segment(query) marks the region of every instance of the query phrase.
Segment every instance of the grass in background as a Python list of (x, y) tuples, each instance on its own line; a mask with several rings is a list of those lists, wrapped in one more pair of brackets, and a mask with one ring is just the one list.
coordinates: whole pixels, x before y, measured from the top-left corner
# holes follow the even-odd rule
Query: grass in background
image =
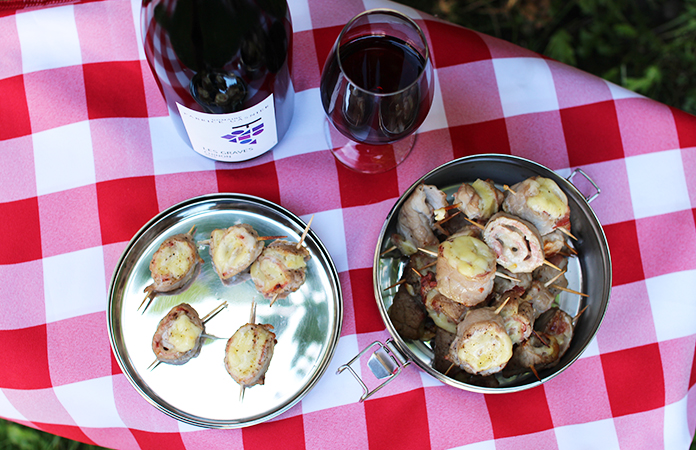
[(576, 67), (665, 104), (696, 114), (696, 85), (693, 81), (696, 65), (696, 0), (398, 0), (401, 4), (406, 4), (449, 21), (514, 43), (528, 49)]
[(0, 420), (0, 450), (97, 450), (100, 448), (79, 442), (67, 439), (8, 421)]

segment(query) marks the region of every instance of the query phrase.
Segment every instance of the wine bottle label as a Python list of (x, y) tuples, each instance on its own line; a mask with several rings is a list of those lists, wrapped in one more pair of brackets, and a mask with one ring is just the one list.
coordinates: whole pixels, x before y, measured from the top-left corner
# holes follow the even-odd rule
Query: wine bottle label
[(278, 140), (273, 94), (270, 94), (265, 100), (247, 109), (238, 112), (222, 114), (216, 114), (202, 113), (188, 108), (178, 103), (177, 104), (182, 120), (194, 150), (202, 155), (215, 160), (229, 162), (235, 162), (247, 160), (263, 154), (277, 144)]

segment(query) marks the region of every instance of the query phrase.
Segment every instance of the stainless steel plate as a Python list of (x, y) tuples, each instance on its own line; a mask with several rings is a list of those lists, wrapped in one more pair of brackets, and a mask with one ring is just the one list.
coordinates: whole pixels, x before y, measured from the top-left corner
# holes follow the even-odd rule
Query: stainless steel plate
[[(342, 297), (337, 272), (328, 252), (311, 229), (304, 242), (311, 255), (307, 270), (307, 279), (300, 289), (270, 306), (270, 302), (262, 297), (248, 278), (232, 285), (223, 285), (211, 265), (208, 247), (200, 244), (199, 252), (204, 261), (199, 274), (187, 289), (176, 295), (159, 295), (143, 315), (138, 309), (145, 296), (143, 289), (152, 282), (148, 264), (162, 241), (175, 234), (188, 232), (195, 224), (194, 240), (208, 240), (213, 229), (244, 223), (251, 225), (262, 236), (288, 236), (287, 240), (298, 241), (306, 225), (298, 217), (276, 204), (256, 197), (239, 194), (214, 194), (191, 199), (174, 206), (156, 216), (135, 235), (126, 248), (115, 270), (109, 291), (108, 324), (111, 344), (119, 364), (134, 387), (152, 404), (165, 413), (184, 422), (209, 428), (235, 428), (256, 424), (272, 418), (293, 406), (312, 388), (327, 368), (339, 338), (342, 320)], [(189, 303), (203, 317), (224, 301), (230, 303), (227, 308), (206, 323), (206, 333), (222, 339), (207, 339), (198, 357), (181, 366), (162, 364), (153, 369), (147, 369), (156, 358), (150, 346), (158, 323), (172, 307), (183, 302)], [(263, 385), (247, 388), (241, 402), (239, 385), (228, 375), (224, 366), (224, 352), (227, 339), (241, 326), (248, 322), (252, 300), (257, 302), (257, 322), (271, 324), (277, 337), (275, 352)]]
[[(573, 184), (549, 169), (532, 161), (514, 156), (497, 154), (485, 154), (461, 158), (445, 164), (433, 170), (414, 183), (400, 198), (388, 215), (380, 234), (374, 258), (373, 279), (378, 307), (389, 332), (402, 351), (423, 370), (444, 383), (466, 390), (485, 393), (501, 393), (514, 392), (537, 386), (559, 374), (579, 357), (595, 335), (603, 319), (608, 304), (612, 281), (611, 260), (605, 235), (599, 222), (586, 199)], [(436, 186), (451, 196), (463, 182), (474, 182), (477, 178), (494, 180), (501, 188), (503, 184), (512, 185), (536, 174), (553, 179), (567, 195), (571, 213), (571, 232), (579, 239), (573, 243), (579, 254), (569, 259), (567, 277), (570, 288), (590, 295), (586, 300), (569, 293), (561, 293), (559, 303), (562, 309), (574, 316), (587, 304), (587, 309), (577, 321), (571, 346), (556, 367), (538, 372), (542, 381), (537, 380), (531, 373), (510, 379), (500, 379), (500, 387), (484, 387), (462, 382), (436, 371), (432, 366), (434, 355), (429, 343), (402, 339), (396, 331), (387, 313), (397, 289), (386, 289), (394, 285), (401, 277), (406, 261), (401, 258), (393, 258), (391, 253), (387, 256), (380, 255), (391, 246), (390, 236), (395, 233), (400, 208), (417, 186), (422, 183)]]

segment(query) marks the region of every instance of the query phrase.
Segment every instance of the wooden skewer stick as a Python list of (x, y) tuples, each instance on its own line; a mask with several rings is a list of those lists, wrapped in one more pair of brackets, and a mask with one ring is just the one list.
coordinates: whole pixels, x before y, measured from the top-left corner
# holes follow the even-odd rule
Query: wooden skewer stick
[(416, 268), (412, 267), (411, 269), (415, 272), (417, 276), (422, 278), (423, 276)]
[(473, 220), (468, 218), (469, 217), (465, 217), (465, 221), (466, 220), (480, 229), (483, 230), (485, 229), (485, 227), (477, 222)]
[(578, 255), (577, 249), (576, 251), (573, 247), (572, 247), (566, 244), (565, 247), (566, 248), (567, 248), (570, 254), (574, 255)]
[(435, 223), (436, 225), (440, 225), (448, 221), (453, 218), (462, 213), (461, 211), (458, 211), (440, 220)]
[[(250, 324), (254, 324), (256, 320), (256, 302), (254, 299), (252, 302), (250, 315), (249, 322)], [(240, 388), (239, 401), (243, 402), (245, 390), (245, 386), (240, 384)]]
[(431, 256), (436, 257), (438, 256), (438, 253), (435, 252), (427, 249), (421, 248), (419, 246), (418, 250), (422, 252)]
[(500, 313), (500, 311), (504, 308), (508, 301), (509, 301), (510, 297), (508, 296), (505, 300), (495, 311), (495, 313), (496, 315)]
[(520, 282), (522, 281), (518, 279), (513, 277), (512, 277), (500, 272), (496, 272), (495, 276), (506, 279), (511, 281)]
[(549, 266), (559, 271), (562, 271), (562, 269), (561, 269), (552, 263), (547, 260), (544, 260), (543, 263), (544, 264)]
[(257, 240), (262, 241), (270, 240), (287, 238), (289, 236), (259, 236)]
[(447, 376), (451, 369), (454, 367), (455, 363), (453, 361), (450, 366), (448, 368), (444, 373), (445, 376)]
[(314, 215), (312, 215), (309, 221), (306, 226), (304, 231), (296, 247), (299, 250), (309, 230), (314, 217)]
[(379, 256), (383, 256), (392, 251), (397, 249), (397, 245), (396, 247), (395, 245), (388, 248), (379, 254), (381, 255)]
[(571, 289), (556, 285), (552, 284), (548, 286), (556, 289), (563, 291), (579, 295), (583, 297), (589, 297), (589, 295)]
[(529, 367), (532, 372), (538, 380), (539, 381), (541, 382), (541, 378), (540, 378), (538, 373), (534, 366), (535, 365), (530, 365)]
[(555, 228), (568, 236), (572, 239), (576, 241), (578, 240), (572, 233), (564, 228), (561, 227)]
[(544, 285), (547, 288), (559, 278), (568, 270), (566, 269), (564, 269), (564, 270), (560, 272), (555, 276), (551, 279), (547, 281)]
[(430, 263), (420, 268), (419, 267), (419, 271), (421, 271), (428, 268), (435, 266), (437, 263), (437, 261), (434, 261)]
[(544, 346), (548, 347), (549, 345), (549, 343), (544, 340), (537, 332), (536, 330), (532, 330), (532, 332), (544, 345)]
[(509, 192), (514, 195), (518, 194), (515, 192), (517, 191), (512, 190), (508, 185), (504, 184), (503, 186), (505, 190)]
[(443, 228), (442, 227), (439, 222), (435, 222), (434, 225), (442, 234), (448, 237), (452, 234)]
[(273, 304), (275, 303), (279, 296), (279, 293), (275, 293), (270, 303), (269, 307), (274, 305)]
[(575, 322), (580, 316), (588, 307), (590, 305), (585, 305), (582, 310), (578, 312), (578, 313), (574, 318), (573, 316), (572, 322), (575, 323)]
[(187, 234), (191, 236), (193, 236), (193, 233), (196, 227), (195, 223), (191, 228)]
[(402, 284), (406, 282), (406, 281), (407, 280), (403, 279), (394, 284), (385, 288), (384, 287), (384, 291), (386, 291)]

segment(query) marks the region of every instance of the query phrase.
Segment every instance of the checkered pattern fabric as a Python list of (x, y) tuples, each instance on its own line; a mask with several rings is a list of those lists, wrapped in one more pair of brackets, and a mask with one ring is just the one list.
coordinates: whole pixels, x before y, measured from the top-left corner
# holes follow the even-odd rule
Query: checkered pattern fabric
[[(290, 0), (294, 31), (293, 79), (297, 94), (293, 125), (277, 148), (257, 159), (239, 164), (217, 163), (197, 155), (179, 139), (144, 56), (140, 35), (139, 1), (107, 0), (0, 11), (0, 236), (0, 417), (84, 442), (117, 449), (279, 448), (286, 449), (362, 448), (439, 449), (678, 449), (687, 448), (696, 425), (696, 293), (696, 118), (509, 43), (379, 0)], [(603, 225), (613, 258), (613, 288), (604, 324), (581, 358), (566, 371), (540, 387), (514, 394), (482, 395), (445, 386), (413, 365), (371, 399), (359, 404), (360, 386), (348, 375), (335, 375), (336, 369), (373, 341), (388, 338), (372, 295), (372, 256), (382, 222), (400, 194), (427, 171), (455, 158), (479, 153), (505, 153), (532, 159), (566, 176), (580, 166), (603, 190), (592, 206)], [(206, 430), (180, 423), (158, 411), (138, 394), (118, 367), (111, 352), (106, 323), (107, 288), (117, 260), (134, 233), (158, 212), (185, 199), (214, 192), (248, 193), (276, 202), (306, 219), (314, 215), (313, 228), (327, 246), (340, 273), (345, 305), (344, 324), (333, 363), (314, 389), (292, 409), (266, 423), (238, 430)], [(358, 12), (380, 5), (393, 5), (420, 21), (430, 41), (436, 70), (436, 98), (411, 156), (396, 169), (381, 175), (359, 175), (338, 164), (324, 144), (319, 88), (320, 69), (342, 25)]]

